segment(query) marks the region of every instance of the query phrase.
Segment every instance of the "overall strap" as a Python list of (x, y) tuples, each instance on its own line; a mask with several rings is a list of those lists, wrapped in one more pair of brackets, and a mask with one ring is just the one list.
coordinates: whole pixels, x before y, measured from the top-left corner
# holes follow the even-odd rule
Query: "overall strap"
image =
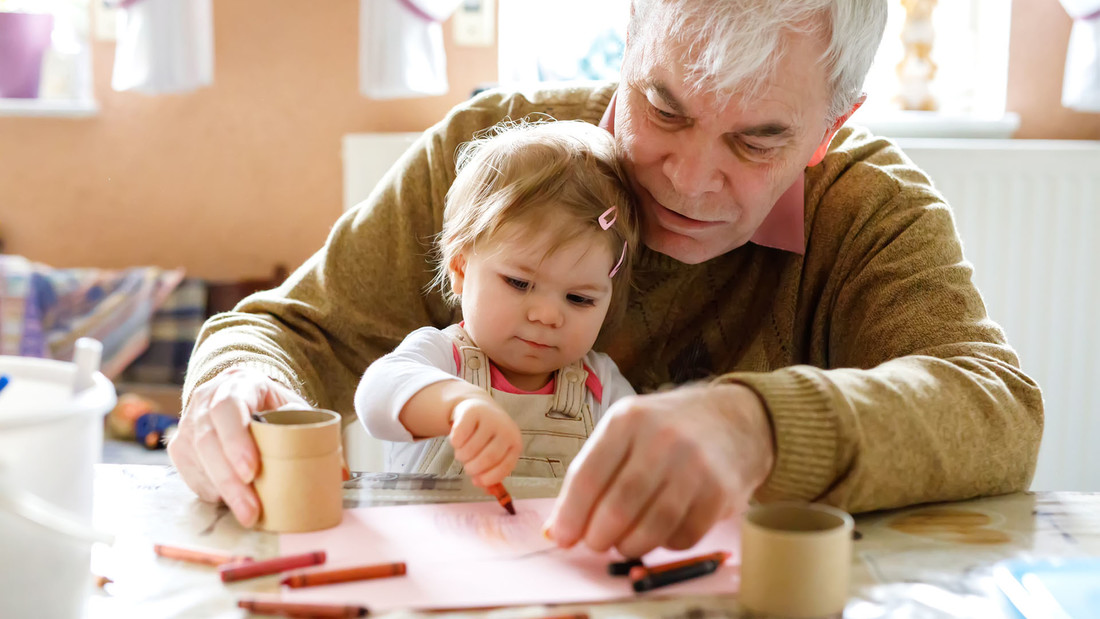
[(442, 331), (454, 340), (459, 354), (459, 371), (462, 379), (491, 393), (491, 381), (489, 361), (486, 355), (477, 347), (464, 329), (459, 324), (452, 324)]
[(547, 416), (554, 418), (575, 419), (579, 417), (585, 405), (586, 385), (588, 373), (580, 359), (562, 368), (556, 372), (555, 386), (552, 403)]

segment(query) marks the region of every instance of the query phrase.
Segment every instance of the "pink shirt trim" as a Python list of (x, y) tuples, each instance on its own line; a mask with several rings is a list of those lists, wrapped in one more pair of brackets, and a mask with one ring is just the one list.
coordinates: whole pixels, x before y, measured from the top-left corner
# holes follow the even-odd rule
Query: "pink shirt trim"
[[(535, 391), (525, 391), (513, 386), (494, 364), (490, 363), (490, 369), (491, 387), (499, 391), (516, 394), (535, 394), (540, 395), (553, 394), (556, 380), (552, 379), (543, 387)], [(598, 403), (602, 403), (603, 388), (602, 384), (594, 371), (586, 364), (582, 364), (587, 373), (585, 386)], [(457, 345), (451, 345), (457, 370), (460, 375), (462, 371), (460, 356)]]
[[(805, 216), (804, 189), (805, 179), (803, 173), (795, 181), (780, 197), (773, 208), (750, 239), (753, 243), (802, 255), (805, 251), (804, 220)], [(611, 100), (598, 125), (614, 135), (614, 113), (617, 97), (617, 92), (612, 95)]]
[(555, 381), (553, 376), (549, 382), (538, 390), (532, 391), (528, 391), (522, 390), (512, 385), (494, 364), (490, 363), (490, 368), (491, 384), (492, 388), (505, 393), (533, 395), (545, 395), (554, 393)]
[(603, 391), (602, 384), (594, 371), (586, 364), (582, 364), (588, 375), (586, 382), (586, 387), (598, 403), (602, 403), (602, 399)]

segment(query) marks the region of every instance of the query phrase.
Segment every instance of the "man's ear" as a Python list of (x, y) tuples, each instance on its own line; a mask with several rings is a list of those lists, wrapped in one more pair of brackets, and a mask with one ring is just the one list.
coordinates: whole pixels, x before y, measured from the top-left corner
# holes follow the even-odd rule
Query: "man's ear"
[(453, 293), (458, 296), (461, 296), (463, 289), (465, 273), (467, 262), (464, 252), (459, 252), (452, 257), (448, 266), (450, 282)]
[(862, 105), (866, 99), (866, 95), (864, 92), (858, 99), (847, 113), (837, 119), (823, 137), (822, 141), (815, 151), (806, 167), (812, 167), (819, 164), (827, 154), (829, 146), (835, 134), (843, 125)]

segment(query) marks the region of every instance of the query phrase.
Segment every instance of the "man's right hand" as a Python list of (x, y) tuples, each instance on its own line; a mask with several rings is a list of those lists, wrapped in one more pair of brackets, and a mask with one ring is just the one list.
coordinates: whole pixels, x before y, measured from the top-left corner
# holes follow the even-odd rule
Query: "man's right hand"
[(250, 527), (257, 521), (260, 511), (259, 499), (251, 486), (259, 465), (259, 453), (247, 427), (253, 413), (275, 409), (289, 404), (309, 406), (300, 396), (257, 370), (233, 368), (220, 374), (195, 390), (188, 407), (183, 413), (176, 433), (167, 446), (168, 454), (185, 482), (202, 500), (213, 502), (224, 500), (242, 526)]

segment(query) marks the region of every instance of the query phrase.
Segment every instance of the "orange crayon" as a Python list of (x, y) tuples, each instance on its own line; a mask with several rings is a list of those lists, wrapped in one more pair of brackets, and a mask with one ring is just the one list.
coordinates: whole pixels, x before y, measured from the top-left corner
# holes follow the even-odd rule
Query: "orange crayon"
[(247, 556), (235, 556), (217, 552), (159, 544), (154, 544), (154, 553), (162, 557), (217, 567), (229, 563), (237, 563), (253, 560)]
[(406, 574), (406, 564), (402, 562), (368, 565), (349, 568), (298, 574), (293, 575), (283, 579), (280, 583), (293, 588), (297, 588), (339, 583), (397, 576)]
[(296, 555), (289, 555), (266, 560), (227, 564), (219, 567), (219, 572), (223, 582), (231, 582), (265, 576), (297, 568), (323, 564), (327, 558), (324, 550)]
[(497, 483), (487, 488), (486, 490), (495, 497), (500, 505), (512, 515), (516, 514), (512, 499), (510, 495), (502, 483)]
[(650, 566), (639, 565), (630, 569), (629, 576), (632, 581), (641, 579), (649, 575), (657, 574), (708, 561), (715, 561), (720, 565), (730, 558), (731, 553), (723, 551), (716, 552), (671, 562)]
[(368, 608), (363, 606), (308, 603), (294, 603), (278, 601), (246, 600), (238, 600), (238, 607), (256, 614), (263, 614), (278, 615), (290, 617), (345, 618), (365, 616), (369, 614)]

